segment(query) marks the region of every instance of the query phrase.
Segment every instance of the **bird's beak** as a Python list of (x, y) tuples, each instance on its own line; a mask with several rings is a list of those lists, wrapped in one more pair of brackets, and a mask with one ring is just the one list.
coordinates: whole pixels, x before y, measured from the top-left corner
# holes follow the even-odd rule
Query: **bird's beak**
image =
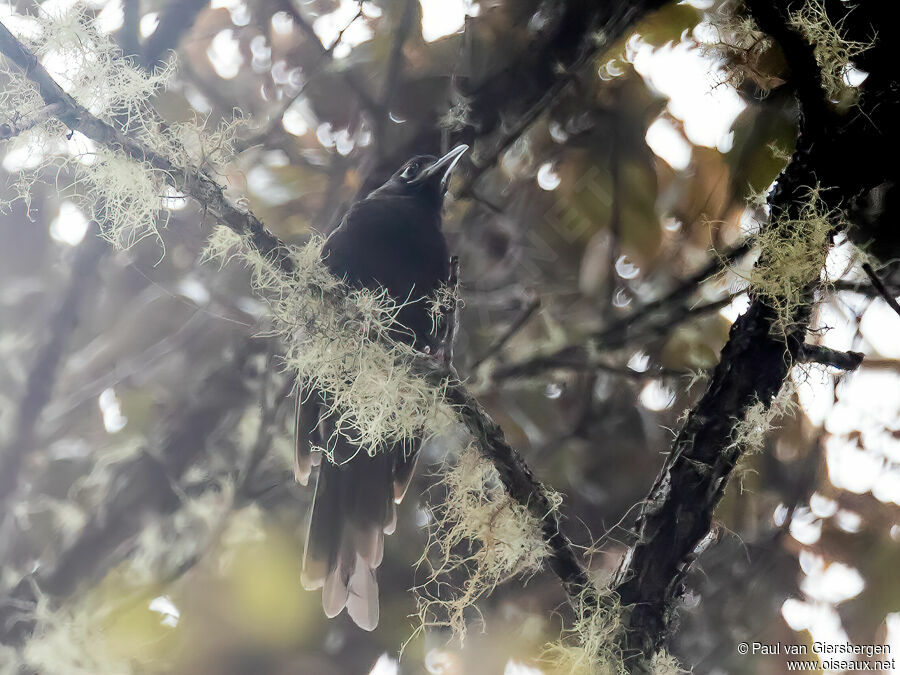
[(420, 174), (419, 181), (430, 181), (439, 179), (441, 192), (446, 191), (452, 172), (462, 157), (464, 153), (468, 150), (469, 146), (465, 144), (460, 144), (441, 157), (437, 160)]

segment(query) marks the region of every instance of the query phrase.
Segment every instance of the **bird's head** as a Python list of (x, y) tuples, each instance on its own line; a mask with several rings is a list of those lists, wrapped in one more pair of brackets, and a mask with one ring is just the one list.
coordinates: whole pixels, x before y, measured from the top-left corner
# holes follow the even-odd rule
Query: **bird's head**
[(371, 194), (376, 196), (389, 195), (417, 197), (440, 204), (447, 189), (452, 172), (463, 155), (468, 149), (468, 145), (460, 144), (441, 157), (426, 155), (416, 156), (406, 161), (391, 177), (387, 182)]

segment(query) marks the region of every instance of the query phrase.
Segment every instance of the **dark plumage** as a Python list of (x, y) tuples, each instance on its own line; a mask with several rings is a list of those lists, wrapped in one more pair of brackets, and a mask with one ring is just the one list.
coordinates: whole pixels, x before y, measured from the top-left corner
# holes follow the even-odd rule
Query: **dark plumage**
[[(416, 464), (418, 447), (396, 447), (372, 456), (343, 438), (330, 440), (336, 463), (322, 462), (319, 453), (311, 453), (311, 446), (323, 446), (334, 431), (322, 412), (327, 406), (322, 393), (302, 386), (297, 401), (295, 475), (305, 486), (314, 464), (320, 464), (304, 557), (302, 583), (308, 589), (322, 588), (323, 609), (329, 618), (345, 609), (356, 624), (369, 631), (378, 623), (378, 587), (375, 571), (382, 559), (384, 534), (392, 533), (396, 525), (396, 506), (403, 498)], [(449, 276), (449, 255), (441, 227), (441, 209), (449, 175), (468, 146), (459, 146), (443, 157), (417, 156), (407, 161), (387, 182), (363, 200), (354, 204), (326, 241), (322, 254), (328, 269), (354, 287), (385, 288), (395, 301), (407, 303), (399, 312), (394, 338), (421, 349), (437, 347), (428, 300)]]

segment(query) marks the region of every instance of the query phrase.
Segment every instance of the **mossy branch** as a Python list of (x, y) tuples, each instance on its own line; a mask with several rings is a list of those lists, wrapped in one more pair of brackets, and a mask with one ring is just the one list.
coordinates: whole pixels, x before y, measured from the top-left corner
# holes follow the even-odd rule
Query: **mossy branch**
[(36, 352), (29, 373), (25, 390), (15, 418), (12, 436), (7, 444), (0, 449), (0, 521), (7, 515), (7, 502), (18, 487), (20, 470), (34, 443), (35, 427), (52, 394), (60, 366), (63, 361), (68, 341), (79, 322), (81, 310), (97, 278), (101, 261), (108, 248), (105, 242), (95, 235), (95, 222), (86, 239), (76, 250), (69, 276), (67, 288), (60, 299), (58, 308), (48, 323), (44, 332), (46, 340)]
[[(114, 151), (119, 151), (135, 161), (148, 164), (162, 173), (174, 188), (196, 200), (220, 223), (238, 235), (260, 261), (284, 278), (292, 278), (297, 269), (290, 248), (269, 231), (251, 211), (237, 207), (226, 199), (220, 186), (205, 172), (195, 167), (178, 166), (166, 156), (95, 116), (62, 89), (41, 64), (34, 54), (0, 22), (0, 51), (19, 67), (30, 81), (36, 85), (45, 105), (53, 107), (55, 117), (70, 129), (79, 132), (100, 145)], [(416, 359), (416, 369), (427, 382), (442, 387), (445, 401), (452, 405), (475, 439), (484, 455), (492, 461), (506, 490), (512, 498), (540, 520), (542, 535), (551, 552), (550, 567), (559, 577), (571, 599), (597, 596), (568, 539), (560, 530), (559, 518), (544, 489), (520, 456), (507, 442), (501, 429), (455, 377), (448, 384), (447, 377), (455, 374), (447, 364), (423, 355)], [(346, 293), (332, 285), (305, 289), (332, 308), (347, 312)]]
[(180, 169), (168, 158), (95, 116), (62, 89), (31, 51), (0, 22), (0, 51), (20, 68), (25, 75), (37, 88), (46, 106), (53, 106), (53, 115), (70, 129), (81, 133), (93, 141), (108, 148), (120, 151), (135, 161), (148, 163), (158, 170), (164, 172), (173, 187), (197, 200), (221, 223), (249, 240), (256, 250), (279, 265), (287, 273), (294, 269), (287, 248), (251, 213), (232, 204), (225, 198), (222, 188), (205, 172), (195, 169)]
[[(875, 159), (891, 147), (868, 127), (869, 121), (883, 112), (886, 88), (860, 96), (861, 121), (848, 123), (833, 109), (824, 86), (815, 47), (791, 22), (790, 8), (775, 0), (745, 0), (757, 25), (778, 42), (792, 71), (788, 84), (795, 93), (801, 113), (797, 149), (767, 198), (771, 214), (763, 231), (766, 236), (758, 270), (773, 283), (750, 284), (751, 305), (735, 322), (704, 396), (691, 410), (643, 506), (636, 525), (637, 539), (620, 565), (615, 586), (626, 612), (624, 650), (629, 671), (650, 672), (653, 657), (666, 643), (673, 629), (686, 573), (708, 544), (714, 511), (745, 448), (747, 424), (765, 419), (793, 363), (810, 359), (850, 369), (859, 365), (859, 354), (833, 352), (803, 345), (812, 306), (821, 283), (819, 271), (834, 232), (847, 225), (849, 203), (862, 191), (870, 190), (887, 178)], [(779, 288), (767, 274), (783, 253), (781, 243), (795, 242), (795, 225), (812, 217), (819, 222), (797, 262), (803, 262), (803, 276), (789, 279), (790, 288)], [(897, 106), (897, 93), (887, 96), (891, 106)], [(881, 85), (879, 73), (870, 78)]]
[(97, 581), (133, 549), (130, 545), (152, 519), (173, 513), (183, 504), (174, 487), (203, 452), (210, 436), (231, 417), (233, 412), (245, 404), (249, 393), (247, 367), (253, 357), (268, 347), (268, 341), (252, 338), (235, 346), (233, 354), (201, 379), (186, 398), (172, 407), (173, 413), (162, 426), (157, 438), (149, 447), (109, 467), (108, 490), (99, 506), (73, 541), (35, 571), (22, 579), (0, 599), (0, 644), (20, 646), (27, 641), (35, 627), (35, 607), (43, 597), (53, 604), (71, 595), (83, 584)]
[(62, 111), (63, 105), (56, 103), (48, 105), (41, 109), (18, 119), (12, 119), (0, 124), (0, 141), (9, 140), (18, 136), (26, 131), (46, 122), (52, 118), (56, 118)]
[(547, 492), (522, 458), (507, 441), (501, 428), (462, 384), (456, 383), (446, 389), (446, 399), (453, 404), (483, 453), (494, 465), (507, 492), (515, 501), (524, 506), (540, 523), (543, 537), (550, 551), (549, 566), (561, 581), (568, 596), (573, 601), (588, 594), (585, 605), (598, 607), (599, 596), (575, 553), (569, 540), (560, 528), (558, 509), (552, 504)]

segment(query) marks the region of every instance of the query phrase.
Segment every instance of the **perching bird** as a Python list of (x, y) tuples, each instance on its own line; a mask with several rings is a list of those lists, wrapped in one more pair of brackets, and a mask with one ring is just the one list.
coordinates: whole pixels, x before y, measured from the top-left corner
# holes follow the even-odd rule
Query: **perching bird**
[[(367, 631), (376, 628), (379, 615), (376, 570), (383, 558), (384, 534), (392, 534), (397, 520), (396, 506), (402, 500), (414, 470), (418, 449), (398, 446), (372, 456), (343, 437), (331, 438), (333, 430), (329, 417), (322, 414), (328, 405), (319, 391), (301, 388), (297, 399), (295, 476), (305, 486), (314, 464), (320, 465), (309, 523), (301, 580), (307, 590), (321, 588), (324, 613), (331, 618), (345, 609), (356, 624)], [(406, 302), (396, 317), (401, 327), (393, 331), (394, 338), (433, 353), (438, 346), (429, 309), (429, 299), (448, 278), (450, 265), (447, 246), (442, 230), (441, 207), (451, 173), (468, 146), (461, 144), (440, 158), (420, 155), (409, 160), (383, 185), (352, 206), (325, 243), (322, 256), (327, 267), (353, 287), (384, 288), (397, 303)], [(321, 452), (310, 452), (313, 446), (324, 447), (329, 438), (335, 462), (321, 461)]]

